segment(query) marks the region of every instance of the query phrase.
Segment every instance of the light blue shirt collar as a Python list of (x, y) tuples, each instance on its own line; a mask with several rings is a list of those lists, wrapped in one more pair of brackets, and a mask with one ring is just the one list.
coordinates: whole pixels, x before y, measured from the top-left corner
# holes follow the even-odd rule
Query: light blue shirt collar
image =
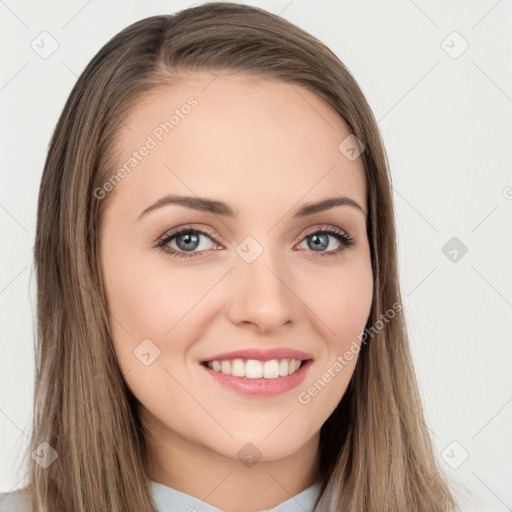
[[(200, 500), (200, 499), (154, 481), (152, 483), (153, 495), (158, 512), (222, 512), (221, 510)], [(321, 484), (318, 482), (273, 508), (260, 512), (314, 512), (313, 506), (320, 490)]]

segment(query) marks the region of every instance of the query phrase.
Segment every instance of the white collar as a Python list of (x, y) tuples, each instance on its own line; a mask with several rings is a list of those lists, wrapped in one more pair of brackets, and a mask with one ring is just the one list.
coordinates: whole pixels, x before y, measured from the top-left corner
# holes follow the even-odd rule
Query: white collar
[[(152, 480), (153, 495), (158, 512), (222, 512), (221, 510), (197, 498)], [(313, 506), (322, 485), (318, 482), (273, 508), (260, 512), (314, 512)]]

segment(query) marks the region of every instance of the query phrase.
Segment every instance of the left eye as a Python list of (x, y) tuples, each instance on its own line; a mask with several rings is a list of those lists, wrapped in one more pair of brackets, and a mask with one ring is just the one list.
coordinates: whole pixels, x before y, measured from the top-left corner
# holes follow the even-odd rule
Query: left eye
[[(160, 248), (172, 256), (177, 257), (201, 257), (205, 251), (213, 247), (205, 247), (201, 242), (201, 236), (207, 239), (214, 244), (215, 238), (213, 234), (197, 229), (188, 228), (180, 231), (169, 234), (159, 241), (156, 246)], [(317, 230), (305, 235), (300, 245), (306, 243), (313, 254), (313, 256), (335, 256), (347, 248), (355, 243), (354, 239), (339, 229), (331, 227)], [(332, 246), (329, 239), (336, 239), (339, 243), (337, 248)], [(175, 244), (174, 248), (171, 244)]]
[[(336, 243), (331, 244), (329, 240), (334, 240), (340, 243), (344, 241), (336, 234), (329, 233), (325, 231), (318, 231), (305, 237), (301, 244), (306, 243), (310, 248), (314, 247), (313, 251), (318, 252), (323, 249), (329, 249), (330, 246), (331, 251), (337, 247), (332, 247), (332, 245), (336, 246)], [(310, 243), (307, 242), (310, 241)]]

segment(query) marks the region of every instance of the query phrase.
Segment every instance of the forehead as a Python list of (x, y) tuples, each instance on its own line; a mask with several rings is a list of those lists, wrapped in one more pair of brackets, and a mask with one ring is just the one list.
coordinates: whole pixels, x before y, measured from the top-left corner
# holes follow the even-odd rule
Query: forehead
[(186, 77), (173, 85), (154, 90), (138, 101), (118, 131), (116, 147), (116, 169), (124, 167), (127, 172), (115, 193), (138, 206), (169, 192), (180, 192), (229, 199), (237, 208), (246, 203), (236, 201), (256, 197), (295, 202), (303, 198), (306, 202), (325, 198), (327, 194), (341, 193), (354, 199), (366, 210), (366, 195), (364, 174), (361, 158), (351, 161), (340, 151), (339, 146), (351, 133), (349, 127), (331, 107), (315, 94), (304, 87), (275, 80), (262, 81), (239, 75), (226, 76), (204, 73)]

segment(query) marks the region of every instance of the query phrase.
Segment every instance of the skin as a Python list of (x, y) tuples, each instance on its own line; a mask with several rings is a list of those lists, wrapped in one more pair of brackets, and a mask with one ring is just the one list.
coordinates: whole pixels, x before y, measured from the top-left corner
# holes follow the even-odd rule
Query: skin
[[(273, 80), (260, 81), (237, 74), (220, 76), (200, 72), (145, 97), (120, 128), (117, 148), (120, 167), (155, 128), (193, 95), (199, 103), (109, 194), (100, 235), (102, 268), (116, 354), (127, 384), (138, 400), (151, 458), (150, 478), (227, 511), (253, 511), (274, 507), (318, 481), (319, 430), (344, 395), (358, 357), (354, 356), (307, 405), (298, 402), (297, 394), (308, 389), (354, 342), (365, 327), (371, 308), (373, 285), (369, 244), (366, 233), (366, 188), (361, 158), (350, 162), (337, 147), (351, 132), (341, 118), (315, 94), (300, 86)], [(290, 347), (312, 354), (314, 361), (303, 384), (275, 397), (250, 397), (220, 386), (198, 362), (221, 352), (254, 347), (261, 348)], [(202, 257), (178, 258), (153, 247), (170, 229), (184, 225), (213, 231), (219, 241), (202, 235), (196, 253), (204, 252)], [(176, 205), (166, 205), (136, 220), (142, 211), (167, 193), (206, 197), (228, 203), (239, 215), (231, 218)], [(297, 207), (333, 196), (346, 196), (357, 202), (364, 212), (344, 204), (297, 220), (291, 217)], [(329, 233), (329, 246), (316, 252), (305, 230), (334, 226), (356, 239), (355, 245), (345, 248)], [(147, 367), (133, 354), (144, 339), (150, 339), (161, 354)], [(235, 250), (250, 235), (264, 250), (250, 265)], [(248, 468), (236, 453), (249, 442), (256, 446), (262, 457)], [(321, 255), (342, 247), (336, 256)], [(176, 239), (166, 244), (179, 251)]]

